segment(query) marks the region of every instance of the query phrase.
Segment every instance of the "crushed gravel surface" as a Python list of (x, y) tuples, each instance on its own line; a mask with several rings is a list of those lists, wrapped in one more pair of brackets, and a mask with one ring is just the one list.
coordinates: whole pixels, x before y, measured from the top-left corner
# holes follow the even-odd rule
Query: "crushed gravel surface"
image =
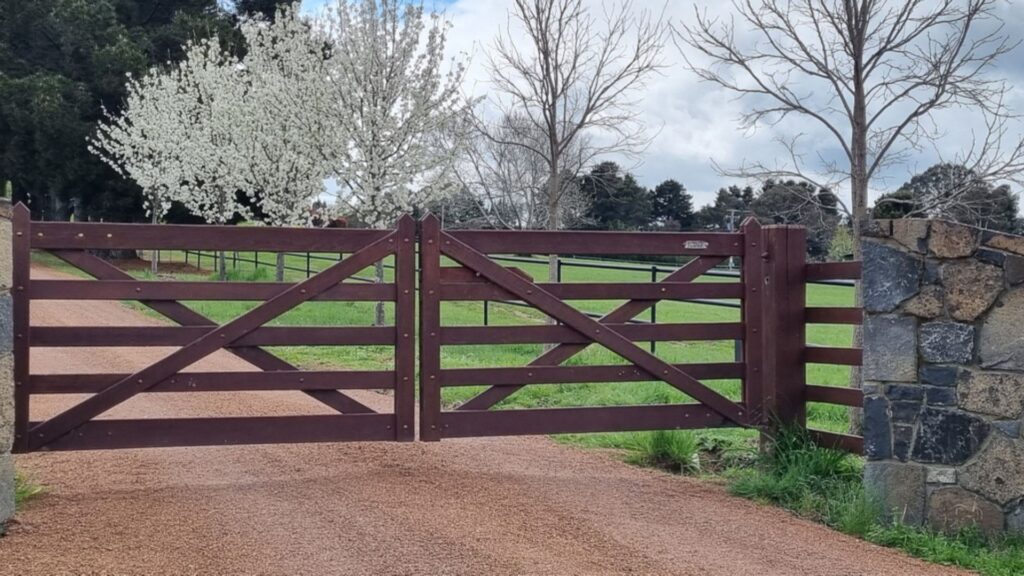
[[(7, 537), (0, 539), (0, 575), (174, 575), (193, 574), (298, 575), (542, 575), (661, 574), (742, 576), (795, 575), (950, 575), (962, 572), (917, 561), (902, 554), (848, 537), (780, 510), (727, 495), (721, 487), (693, 479), (628, 466), (602, 453), (557, 444), (545, 438), (461, 439), (428, 444), (360, 443), (161, 449), (34, 454), (17, 457), (17, 468), (47, 488), (47, 494), (21, 509)], [(321, 406), (299, 393), (140, 394), (105, 417), (164, 417), (325, 413)], [(76, 349), (37, 349), (32, 356), (33, 373), (131, 371), (164, 356), (169, 349)], [(111, 301), (82, 304), (38, 300), (31, 311), (33, 325), (149, 325), (161, 322)], [(220, 352), (193, 368), (204, 370), (246, 370), (250, 365)], [(39, 418), (67, 406), (67, 399), (34, 397), (33, 414)], [(386, 410), (391, 399), (367, 392), (359, 399)], [(35, 277), (61, 277), (48, 269), (33, 269)]]

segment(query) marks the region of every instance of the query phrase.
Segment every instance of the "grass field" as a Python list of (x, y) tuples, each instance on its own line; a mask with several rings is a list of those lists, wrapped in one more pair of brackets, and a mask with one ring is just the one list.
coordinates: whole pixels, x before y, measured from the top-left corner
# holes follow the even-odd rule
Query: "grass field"
[[(667, 384), (655, 382), (530, 385), (499, 404), (497, 408), (627, 405), (678, 402), (686, 397)], [(347, 347), (281, 347), (270, 350), (302, 368), (388, 369), (394, 364), (391, 346), (351, 346)], [(542, 352), (542, 344), (447, 346), (442, 351), (443, 368), (523, 366)], [(270, 325), (341, 326), (371, 325), (374, 304), (369, 302), (311, 302), (300, 306), (273, 321)], [(734, 343), (727, 341), (657, 343), (657, 356), (672, 363), (727, 362), (734, 360)], [(739, 309), (702, 304), (665, 301), (657, 305), (657, 321), (666, 323), (739, 322)], [(562, 282), (650, 282), (652, 272), (585, 268), (568, 265), (563, 268)], [(272, 281), (275, 257), (269, 253), (259, 253), (260, 266), (253, 266), (254, 253), (237, 253), (238, 263), (228, 262), (230, 281)], [(489, 326), (501, 326), (545, 323), (545, 315), (533, 309), (493, 302), (489, 304)], [(482, 325), (484, 312), (482, 302), (445, 302), (442, 306), (442, 324), (453, 326)], [(633, 432), (563, 436), (559, 439), (590, 446), (629, 449), (646, 440)], [(847, 410), (840, 406), (811, 404), (807, 414), (811, 427), (841, 432), (847, 428)], [(221, 323), (252, 309), (257, 302), (190, 301), (185, 304)], [(806, 300), (810, 306), (852, 306), (852, 289), (843, 286), (809, 285)], [(851, 326), (810, 325), (807, 334), (808, 344), (847, 347), (853, 338)], [(753, 446), (751, 431), (727, 429), (700, 432), (703, 443), (737, 448)], [(808, 383), (846, 387), (850, 369), (840, 366), (808, 365)], [(565, 363), (571, 365), (626, 363), (619, 356), (595, 344)], [(209, 254), (201, 260), (202, 270), (191, 268), (166, 275), (181, 280), (211, 279), (214, 260)], [(482, 391), (482, 387), (445, 388), (442, 400), (448, 405), (455, 405)], [(592, 300), (571, 302), (582, 310), (597, 313), (608, 312), (623, 301)], [(305, 278), (306, 257), (297, 255), (287, 257), (286, 266), (299, 269), (286, 271), (288, 281)], [(728, 397), (739, 398), (740, 381), (718, 380), (705, 382)], [(547, 277), (546, 263), (503, 263), (516, 266), (535, 278)], [(312, 259), (308, 264), (313, 271), (325, 268), (336, 255), (317, 255), (326, 260)], [(184, 262), (183, 253), (164, 253), (165, 269), (172, 269), (168, 262)], [(131, 273), (141, 278), (150, 278), (149, 271), (141, 267)], [(729, 282), (733, 279), (704, 277), (700, 281)], [(45, 253), (36, 257), (54, 265), (55, 259)], [(373, 269), (366, 269), (357, 276), (371, 278)], [(644, 312), (637, 319), (650, 320), (650, 312)], [(389, 303), (386, 307), (389, 322), (393, 312)], [(197, 258), (193, 253), (188, 262), (194, 267)], [(390, 281), (390, 268), (385, 271)]]

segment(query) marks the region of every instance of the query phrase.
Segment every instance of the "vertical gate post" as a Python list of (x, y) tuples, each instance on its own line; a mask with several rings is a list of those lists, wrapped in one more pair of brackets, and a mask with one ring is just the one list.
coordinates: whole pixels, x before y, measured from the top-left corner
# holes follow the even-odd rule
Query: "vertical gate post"
[(14, 424), (14, 452), (27, 451), (29, 444), (28, 426), (29, 422), (29, 348), (30, 344), (29, 319), (30, 233), (30, 210), (23, 204), (19, 203), (13, 208), (12, 277), (10, 286), (13, 308), (11, 316), (13, 323), (13, 347), (14, 407), (15, 411)]
[(764, 317), (764, 408), (768, 417), (781, 424), (806, 425), (804, 390), (806, 382), (804, 355), (806, 340), (805, 315), (806, 292), (805, 277), (806, 249), (806, 229), (801, 226), (766, 226), (764, 235), (768, 257), (766, 268), (766, 305)]
[[(395, 339), (395, 400), (394, 404), (396, 441), (413, 441), (415, 437), (415, 286), (415, 221), (407, 214), (398, 221), (398, 244), (395, 251), (394, 282), (396, 291), (394, 317)], [(309, 255), (307, 251), (307, 271), (309, 268)]]
[(743, 394), (749, 425), (756, 426), (762, 424), (764, 416), (763, 405), (763, 385), (764, 381), (763, 366), (763, 342), (764, 332), (762, 328), (765, 305), (764, 290), (764, 257), (766, 253), (763, 242), (763, 231), (759, 222), (751, 217), (742, 224), (741, 229), (744, 246), (743, 252), (741, 277), (744, 284), (744, 297), (742, 305), (742, 321), (744, 325), (743, 360), (745, 367)]
[(425, 441), (439, 441), (441, 437), (437, 416), (441, 410), (440, 360), (440, 223), (434, 215), (429, 214), (421, 220), (420, 243), (420, 292), (419, 296), (420, 310), (420, 440)]

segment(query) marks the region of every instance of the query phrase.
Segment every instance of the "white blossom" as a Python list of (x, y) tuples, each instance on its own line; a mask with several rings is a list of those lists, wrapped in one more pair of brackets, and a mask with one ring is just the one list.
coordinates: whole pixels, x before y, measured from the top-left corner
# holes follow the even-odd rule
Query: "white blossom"
[(331, 169), (328, 145), (340, 136), (327, 115), (332, 106), (327, 88), (323, 40), (314, 34), (309, 22), (302, 18), (297, 7), (281, 9), (272, 23), (257, 19), (245, 21), (240, 27), (249, 48), (240, 74), (246, 85), (241, 122), (237, 127), (245, 136), (239, 139), (240, 153), (247, 161), (239, 175), (241, 188), (252, 194), (262, 213), (264, 223), (276, 226), (309, 225), (312, 203), (324, 192), (324, 181)]
[(460, 90), (465, 71), (464, 62), (452, 60), (446, 68), (444, 52), (448, 26), (436, 13), (426, 17), (422, 7), (394, 0), (339, 0), (325, 12), (320, 22), (331, 47), (327, 62), (329, 86), (333, 91), (333, 120), (337, 125), (339, 138), (334, 142), (335, 178), (339, 185), (339, 201), (369, 225), (377, 227), (391, 224), (398, 215), (449, 193), (455, 187), (454, 166), (456, 147), (450, 145), (451, 126), (463, 107)]

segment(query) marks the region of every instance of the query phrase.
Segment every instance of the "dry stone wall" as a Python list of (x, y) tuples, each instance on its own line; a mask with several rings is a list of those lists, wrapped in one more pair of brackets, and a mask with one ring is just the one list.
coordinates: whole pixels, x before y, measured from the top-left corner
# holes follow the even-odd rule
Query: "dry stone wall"
[(981, 231), (960, 224), (925, 220), (880, 220), (869, 223), (863, 239), (864, 351), (864, 429), (866, 457), (865, 481), (868, 492), (878, 498), (888, 513), (907, 523), (953, 532), (973, 524), (987, 532), (1024, 531), (1024, 442), (1021, 431), (1024, 414), (1024, 237)]
[(14, 465), (11, 453), (14, 433), (13, 331), (12, 302), (10, 291), (12, 280), (12, 236), (11, 205), (8, 199), (0, 197), (0, 532), (3, 532), (3, 524), (14, 514)]

